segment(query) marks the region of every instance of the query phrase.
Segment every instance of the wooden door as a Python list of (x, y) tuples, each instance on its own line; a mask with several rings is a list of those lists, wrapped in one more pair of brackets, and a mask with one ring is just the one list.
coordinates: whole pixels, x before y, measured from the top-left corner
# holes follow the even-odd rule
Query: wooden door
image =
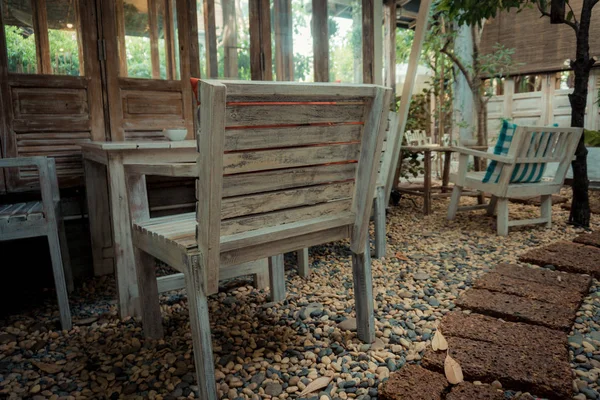
[[(84, 142), (105, 139), (105, 133), (100, 66), (98, 54), (97, 19), (96, 10), (83, 0), (0, 0), (2, 6), (0, 16), (0, 90), (1, 102), (0, 139), (3, 157), (23, 157), (37, 155), (53, 156), (56, 160), (58, 176), (62, 187), (82, 184), (83, 171), (79, 144)], [(5, 171), (7, 191), (22, 191), (37, 187), (37, 171), (26, 168)]]
[[(110, 139), (114, 141), (135, 140), (165, 140), (161, 131), (166, 128), (184, 128), (188, 130), (188, 138), (193, 138), (193, 117), (192, 92), (189, 80), (190, 76), (199, 76), (199, 70), (196, 11), (196, 0), (118, 0), (100, 2), (102, 17), (102, 31), (106, 52), (106, 87), (110, 120)], [(136, 62), (133, 49), (139, 53), (147, 54), (144, 62)]]

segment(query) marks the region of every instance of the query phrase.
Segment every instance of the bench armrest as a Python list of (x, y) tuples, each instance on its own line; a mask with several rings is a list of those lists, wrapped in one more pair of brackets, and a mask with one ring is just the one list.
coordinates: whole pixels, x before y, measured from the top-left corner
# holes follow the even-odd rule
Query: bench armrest
[(46, 164), (46, 157), (40, 156), (34, 156), (32, 157), (28, 157), (8, 158), (0, 159), (0, 168), (9, 168), (31, 166), (37, 166), (39, 169), (41, 166)]
[(495, 154), (467, 148), (464, 147), (452, 146), (452, 150), (461, 154), (470, 155), (476, 157), (483, 158), (496, 161), (502, 163), (506, 164), (510, 164), (514, 163), (514, 159), (506, 156), (496, 155)]

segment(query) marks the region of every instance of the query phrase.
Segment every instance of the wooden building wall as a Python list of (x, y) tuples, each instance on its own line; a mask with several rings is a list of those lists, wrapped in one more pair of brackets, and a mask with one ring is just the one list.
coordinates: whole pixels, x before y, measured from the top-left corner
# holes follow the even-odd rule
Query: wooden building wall
[[(507, 47), (516, 49), (513, 57), (515, 64), (513, 74), (524, 74), (556, 71), (568, 69), (565, 65), (565, 60), (573, 58), (575, 54), (575, 34), (572, 28), (564, 24), (552, 25), (548, 17), (540, 18), (540, 13), (536, 7), (526, 9), (519, 13), (514, 11), (499, 13), (496, 18), (487, 22), (484, 29), (481, 48), (483, 53), (490, 53), (497, 42)], [(600, 56), (600, 11), (597, 6), (593, 13), (590, 34), (590, 54)], [(569, 0), (576, 15), (580, 15), (582, 0)]]

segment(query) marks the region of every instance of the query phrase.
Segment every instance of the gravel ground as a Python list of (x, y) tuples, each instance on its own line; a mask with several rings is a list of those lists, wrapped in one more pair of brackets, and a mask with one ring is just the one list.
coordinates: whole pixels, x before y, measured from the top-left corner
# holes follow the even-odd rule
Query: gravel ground
[[(462, 213), (452, 223), (445, 220), (446, 200), (434, 200), (434, 215), (424, 216), (409, 201), (402, 200), (400, 206), (390, 209), (388, 215), (388, 258), (372, 261), (378, 341), (371, 345), (361, 344), (352, 330), (354, 307), (350, 254), (347, 241), (311, 248), (312, 273), (309, 280), (300, 279), (295, 271), (293, 257), (286, 258), (288, 299), (280, 304), (268, 304), (266, 291), (257, 291), (244, 279), (227, 282), (219, 294), (210, 298), (211, 319), (219, 395), (227, 399), (302, 398), (314, 400), (357, 398), (363, 400), (376, 398), (379, 385), (393, 371), (408, 363), (418, 363), (442, 316), (454, 308), (454, 301), (480, 275), (500, 262), (516, 262), (518, 255), (526, 250), (562, 239), (570, 240), (580, 232), (565, 223), (569, 214), (558, 206), (553, 209), (555, 222), (551, 230), (530, 226), (513, 229), (506, 238), (495, 236), (495, 220), (478, 211)], [(151, 341), (143, 339), (140, 322), (133, 319), (118, 320), (113, 278), (103, 277), (90, 280), (71, 297), (73, 313), (78, 325), (69, 332), (57, 330), (57, 308), (52, 302), (0, 322), (0, 398), (67, 399), (102, 398), (163, 399), (194, 398), (196, 386), (186, 297), (182, 291), (170, 292), (160, 297), (166, 331), (164, 340)], [(600, 364), (600, 282), (594, 281), (593, 291), (580, 311), (570, 339), (573, 357), (574, 387), (581, 398), (598, 398)], [(540, 210), (531, 206), (511, 205), (511, 217), (534, 217)], [(319, 377), (332, 378), (328, 385), (310, 394), (300, 395), (308, 384)], [(593, 229), (600, 229), (600, 217), (593, 216)]]

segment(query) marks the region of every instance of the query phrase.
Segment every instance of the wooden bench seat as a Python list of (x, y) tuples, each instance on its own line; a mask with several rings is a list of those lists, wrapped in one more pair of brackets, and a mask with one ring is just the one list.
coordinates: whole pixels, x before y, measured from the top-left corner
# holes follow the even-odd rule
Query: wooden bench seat
[(31, 202), (11, 204), (0, 205), (0, 224), (8, 224), (14, 222), (40, 220), (44, 218), (43, 204), (42, 201), (31, 201)]

